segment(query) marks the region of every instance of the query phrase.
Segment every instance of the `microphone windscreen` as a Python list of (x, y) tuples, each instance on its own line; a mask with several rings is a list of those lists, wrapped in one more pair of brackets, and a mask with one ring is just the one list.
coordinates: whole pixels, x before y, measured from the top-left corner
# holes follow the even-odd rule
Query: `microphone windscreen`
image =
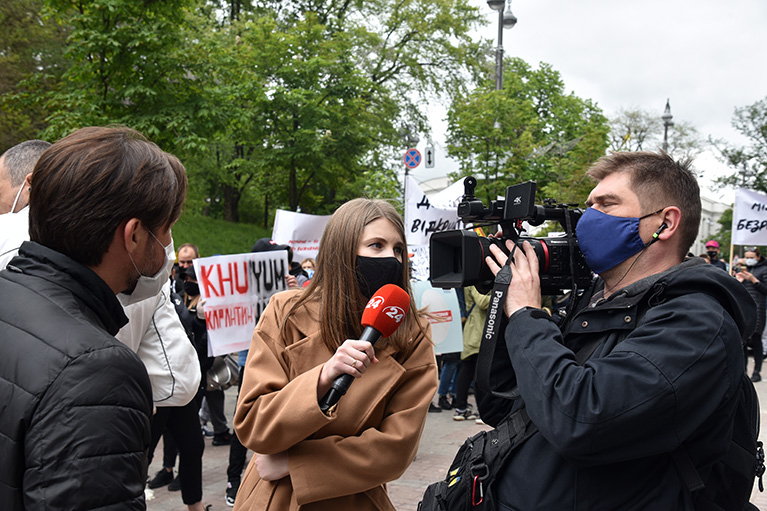
[(364, 327), (371, 326), (380, 332), (384, 338), (388, 337), (393, 334), (404, 320), (409, 309), (410, 303), (410, 296), (400, 287), (393, 284), (386, 284), (374, 293), (364, 309), (361, 322)]

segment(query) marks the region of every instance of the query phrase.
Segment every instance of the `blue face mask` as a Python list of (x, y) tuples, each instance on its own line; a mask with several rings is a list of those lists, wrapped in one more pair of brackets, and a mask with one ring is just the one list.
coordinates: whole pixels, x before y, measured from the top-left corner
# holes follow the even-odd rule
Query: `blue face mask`
[(578, 222), (576, 229), (576, 234), (579, 246), (590, 268), (596, 273), (602, 273), (614, 267), (649, 246), (657, 238), (653, 238), (649, 243), (644, 243), (639, 234), (639, 224), (640, 220), (659, 213), (662, 209), (641, 217), (620, 217), (610, 215), (588, 207)]

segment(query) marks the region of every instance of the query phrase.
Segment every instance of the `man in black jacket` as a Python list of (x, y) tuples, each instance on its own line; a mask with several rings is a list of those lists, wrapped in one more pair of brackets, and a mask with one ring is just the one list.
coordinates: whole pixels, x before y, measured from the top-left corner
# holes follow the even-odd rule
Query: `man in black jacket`
[(57, 142), (40, 157), (31, 179), (29, 240), (21, 245), (19, 253), (0, 274), (0, 402), (4, 403), (0, 421), (0, 501), (4, 510), (37, 509), (145, 509), (144, 488), (152, 406), (151, 388), (147, 372), (137, 356), (113, 336), (128, 321), (115, 294), (122, 292), (148, 297), (155, 296), (167, 279), (163, 277), (172, 243), (170, 229), (180, 213), (187, 184), (182, 163), (128, 128), (83, 128)]
[[(522, 400), (512, 401), (489, 397), (479, 403), (482, 420), (495, 425), (508, 411), (524, 402), (530, 417), (539, 430), (514, 453), (501, 472), (496, 486), (501, 510), (565, 510), (692, 509), (692, 496), (677, 471), (671, 455), (682, 444), (704, 481), (714, 463), (723, 457), (729, 445), (737, 390), (744, 374), (741, 343), (754, 329), (755, 306), (745, 289), (727, 274), (697, 258), (684, 259), (697, 234), (701, 210), (698, 186), (687, 162), (676, 162), (665, 153), (614, 153), (599, 160), (587, 173), (599, 182), (588, 198), (589, 206), (577, 225), (578, 242), (591, 268), (599, 275), (560, 326), (541, 307), (537, 257), (528, 243), (516, 251), (504, 310), (509, 319), (504, 341), (508, 354), (506, 373), (514, 372)], [(590, 343), (595, 351), (582, 366), (576, 363), (575, 352)], [(497, 247), (491, 247), (495, 260), (487, 261), (495, 273), (507, 258)]]

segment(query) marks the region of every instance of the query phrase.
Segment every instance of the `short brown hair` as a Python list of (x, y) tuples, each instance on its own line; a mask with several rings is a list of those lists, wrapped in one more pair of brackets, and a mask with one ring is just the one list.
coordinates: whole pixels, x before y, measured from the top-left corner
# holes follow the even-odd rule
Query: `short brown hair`
[(30, 239), (64, 254), (86, 266), (99, 265), (121, 223), (136, 217), (149, 231), (170, 227), (180, 215), (186, 192), (187, 181), (184, 167), (176, 157), (163, 151), (138, 132), (126, 127), (86, 127), (78, 130), (52, 145), (41, 157), (34, 169), (30, 195)]
[[(365, 226), (381, 217), (389, 220), (396, 228), (403, 246), (407, 246), (403, 219), (392, 205), (385, 201), (360, 198), (345, 203), (335, 211), (324, 230), (320, 243), (315, 273), (304, 293), (290, 310), (294, 310), (305, 301), (317, 298), (320, 302), (320, 326), (322, 337), (330, 350), (334, 351), (346, 339), (358, 339), (363, 331), (360, 321), (366, 302), (358, 282), (356, 268), (358, 248)], [(410, 309), (404, 324), (387, 341), (392, 342), (399, 352), (408, 355), (411, 348), (409, 344), (419, 326), (417, 317), (418, 313), (413, 300), (408, 274), (408, 262), (404, 253), (403, 271), (397, 284), (411, 295)]]
[(683, 258), (687, 253), (697, 237), (701, 215), (700, 191), (696, 177), (691, 168), (692, 161), (688, 158), (677, 161), (663, 151), (659, 153), (647, 152), (615, 152), (601, 158), (588, 169), (587, 175), (598, 181), (615, 172), (630, 172), (630, 187), (637, 196), (643, 210), (642, 215), (670, 206), (677, 206), (681, 212), (679, 247), (679, 254)]

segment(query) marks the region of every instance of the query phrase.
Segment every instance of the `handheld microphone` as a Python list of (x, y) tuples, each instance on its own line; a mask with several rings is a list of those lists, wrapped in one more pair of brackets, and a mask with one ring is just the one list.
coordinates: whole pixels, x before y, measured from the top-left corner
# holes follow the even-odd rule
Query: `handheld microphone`
[[(404, 321), (410, 305), (410, 297), (402, 288), (393, 284), (386, 284), (376, 291), (367, 304), (363, 312), (361, 323), (364, 327), (360, 340), (370, 342), (373, 346), (381, 337), (386, 338), (393, 334)], [(319, 405), (324, 414), (346, 393), (354, 378), (351, 374), (343, 374), (335, 379), (330, 389), (321, 400)]]

